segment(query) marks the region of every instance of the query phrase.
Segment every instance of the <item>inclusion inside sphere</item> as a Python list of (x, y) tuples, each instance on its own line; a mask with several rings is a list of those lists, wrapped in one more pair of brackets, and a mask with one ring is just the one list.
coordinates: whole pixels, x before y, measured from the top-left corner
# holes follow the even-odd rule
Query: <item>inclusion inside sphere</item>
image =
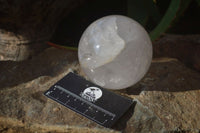
[(121, 89), (129, 87), (133, 85), (143, 78), (147, 71), (150, 66), (152, 58), (152, 44), (147, 32), (145, 30), (141, 25), (132, 19), (124, 16), (118, 15), (112, 15), (101, 18), (94, 22), (86, 29), (81, 38), (79, 44), (78, 51), (78, 55), (81, 68), (90, 80), (94, 83), (104, 88), (111, 89)]

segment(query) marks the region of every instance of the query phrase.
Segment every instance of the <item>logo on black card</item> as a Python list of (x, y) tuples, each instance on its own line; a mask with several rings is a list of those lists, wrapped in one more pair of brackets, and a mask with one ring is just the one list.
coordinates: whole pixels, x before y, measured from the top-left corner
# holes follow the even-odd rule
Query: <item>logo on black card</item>
[(102, 90), (100, 88), (96, 87), (89, 87), (87, 88), (82, 92), (80, 94), (81, 97), (91, 102), (96, 102), (102, 95)]

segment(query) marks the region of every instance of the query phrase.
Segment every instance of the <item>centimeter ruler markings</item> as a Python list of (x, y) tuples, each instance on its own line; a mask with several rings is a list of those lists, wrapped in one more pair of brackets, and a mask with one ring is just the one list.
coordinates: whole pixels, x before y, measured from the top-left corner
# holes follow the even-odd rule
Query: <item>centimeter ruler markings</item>
[[(116, 115), (107, 110), (104, 109), (88, 101), (73, 93), (60, 86), (56, 85), (55, 84), (54, 88), (46, 92), (45, 95), (52, 99), (73, 110), (89, 118), (98, 123), (103, 125), (104, 124), (110, 120), (112, 120), (114, 119)], [(55, 95), (55, 94), (59, 94), (60, 95)], [(58, 91), (60, 92), (55, 92)], [(63, 94), (64, 93), (66, 94)], [(96, 117), (97, 116), (99, 117)]]

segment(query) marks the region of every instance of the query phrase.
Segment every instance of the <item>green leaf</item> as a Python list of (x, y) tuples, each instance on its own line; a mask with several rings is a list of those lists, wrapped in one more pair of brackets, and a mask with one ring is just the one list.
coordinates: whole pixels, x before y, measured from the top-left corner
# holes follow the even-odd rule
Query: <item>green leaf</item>
[(180, 0), (171, 0), (170, 4), (165, 14), (158, 25), (154, 28), (154, 29), (150, 34), (150, 36), (153, 42), (156, 38), (157, 38), (164, 32), (167, 30), (171, 23), (175, 18), (177, 13), (180, 6)]
[(177, 11), (176, 16), (175, 21), (174, 19), (170, 26), (171, 28), (167, 31), (171, 32), (169, 31), (173, 31), (173, 27), (175, 27), (177, 23), (184, 13), (188, 7), (192, 0), (181, 0), (181, 2), (178, 12)]
[(153, 20), (157, 23), (160, 21), (161, 17), (160, 11), (159, 11), (157, 6), (156, 3), (155, 4), (153, 0), (145, 0), (145, 4), (148, 12), (149, 12), (149, 16), (152, 17)]
[(127, 0), (128, 16), (132, 18), (138, 22), (142, 25), (145, 26), (150, 16), (151, 17), (152, 17), (155, 22), (158, 22), (159, 21), (161, 17), (159, 16), (161, 16), (157, 8), (155, 2), (154, 4), (153, 0)]
[[(181, 2), (179, 10), (177, 13), (177, 15), (178, 17), (182, 15), (183, 13), (187, 8), (192, 0), (181, 0)], [(177, 18), (177, 17), (176, 16), (176, 18)], [(200, 0), (199, 0), (199, 1), (200, 1)]]
[(149, 15), (146, 9), (145, 7), (144, 9), (144, 0), (127, 0), (128, 16), (132, 18), (138, 22), (142, 25), (144, 26), (147, 21)]
[(200, 0), (196, 0), (199, 5), (200, 7)]

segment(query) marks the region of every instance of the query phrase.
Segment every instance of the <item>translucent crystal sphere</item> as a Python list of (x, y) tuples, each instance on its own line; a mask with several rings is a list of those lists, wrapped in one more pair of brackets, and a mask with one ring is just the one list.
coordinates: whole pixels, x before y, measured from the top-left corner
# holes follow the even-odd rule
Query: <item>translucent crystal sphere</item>
[(111, 89), (121, 89), (129, 87), (133, 85), (139, 81), (144, 76), (148, 69), (151, 63), (152, 57), (152, 44), (147, 32), (145, 30), (141, 25), (132, 19), (124, 16), (118, 15), (112, 15), (101, 18), (94, 22), (86, 29), (81, 38), (79, 43), (78, 52), (79, 61), (82, 69), (89, 79), (94, 83), (104, 88)]

